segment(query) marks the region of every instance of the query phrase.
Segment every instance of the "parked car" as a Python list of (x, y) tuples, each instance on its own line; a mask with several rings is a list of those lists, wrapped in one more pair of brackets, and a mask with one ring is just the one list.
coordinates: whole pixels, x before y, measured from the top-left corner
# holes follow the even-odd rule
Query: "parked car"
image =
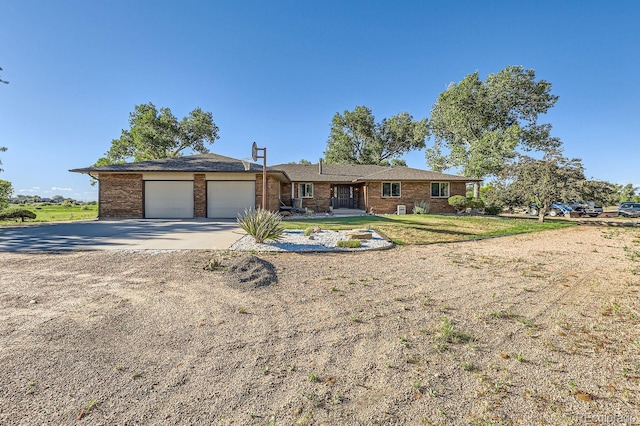
[[(566, 215), (570, 213), (573, 209), (569, 205), (562, 203), (553, 203), (545, 214), (553, 217)], [(527, 207), (526, 213), (532, 216), (538, 216), (539, 209), (536, 203), (532, 203)]]
[(592, 201), (575, 201), (568, 204), (573, 210), (579, 212), (583, 216), (596, 217), (604, 212), (603, 207), (599, 205)]
[(630, 202), (624, 202), (619, 205), (618, 214), (619, 216), (628, 217), (640, 217), (640, 203)]

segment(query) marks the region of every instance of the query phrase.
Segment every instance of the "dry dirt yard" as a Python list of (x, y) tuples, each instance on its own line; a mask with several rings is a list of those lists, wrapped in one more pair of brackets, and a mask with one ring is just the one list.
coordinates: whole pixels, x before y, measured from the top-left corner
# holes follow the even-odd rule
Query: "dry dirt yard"
[[(0, 424), (323, 424), (328, 425), (427, 424), (518, 425), (639, 424), (640, 418), (640, 229), (582, 226), (569, 229), (465, 243), (404, 247), (374, 252), (307, 254), (263, 254), (259, 257), (275, 267), (277, 283), (257, 261), (254, 270), (230, 272), (229, 267), (246, 265), (246, 254), (197, 251), (154, 253), (128, 252), (0, 253)], [(218, 262), (224, 267), (211, 271), (202, 268)]]

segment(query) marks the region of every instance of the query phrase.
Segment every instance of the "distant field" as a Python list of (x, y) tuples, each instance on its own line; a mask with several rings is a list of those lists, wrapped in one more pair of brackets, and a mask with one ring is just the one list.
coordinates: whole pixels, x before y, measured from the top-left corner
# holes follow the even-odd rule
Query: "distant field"
[[(11, 205), (10, 208), (24, 208), (33, 212), (37, 215), (36, 219), (30, 220), (27, 222), (49, 222), (75, 220), (83, 220), (97, 218), (98, 205), (87, 205), (68, 207), (60, 205), (33, 206)], [(0, 221), (0, 224), (5, 225), (18, 223), (14, 220), (7, 221)]]

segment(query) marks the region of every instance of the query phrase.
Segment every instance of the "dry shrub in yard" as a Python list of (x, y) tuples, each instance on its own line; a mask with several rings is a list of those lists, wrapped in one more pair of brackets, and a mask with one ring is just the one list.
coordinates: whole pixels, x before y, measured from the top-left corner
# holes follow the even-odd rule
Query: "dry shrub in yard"
[(256, 243), (262, 243), (266, 240), (280, 240), (284, 231), (281, 225), (282, 216), (276, 213), (259, 208), (257, 209), (245, 209), (244, 215), (238, 215), (237, 222), (246, 233), (254, 237)]

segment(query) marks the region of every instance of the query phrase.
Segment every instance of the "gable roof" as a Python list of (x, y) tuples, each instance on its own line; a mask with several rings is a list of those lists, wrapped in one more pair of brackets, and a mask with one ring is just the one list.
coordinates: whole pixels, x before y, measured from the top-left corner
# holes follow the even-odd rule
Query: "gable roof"
[(282, 164), (268, 168), (273, 171), (283, 171), (293, 182), (320, 182), (347, 183), (373, 181), (454, 181), (473, 182), (481, 180), (461, 176), (401, 166), (392, 167), (373, 165), (343, 164), (322, 164), (322, 174), (320, 174), (318, 164), (307, 165), (303, 164)]
[(69, 170), (72, 172), (85, 173), (94, 173), (98, 174), (104, 172), (112, 173), (151, 172), (245, 172), (262, 172), (262, 166), (254, 163), (249, 163), (249, 170), (245, 170), (244, 164), (242, 160), (211, 153), (201, 154), (164, 159), (152, 160), (139, 162), (90, 167)]

